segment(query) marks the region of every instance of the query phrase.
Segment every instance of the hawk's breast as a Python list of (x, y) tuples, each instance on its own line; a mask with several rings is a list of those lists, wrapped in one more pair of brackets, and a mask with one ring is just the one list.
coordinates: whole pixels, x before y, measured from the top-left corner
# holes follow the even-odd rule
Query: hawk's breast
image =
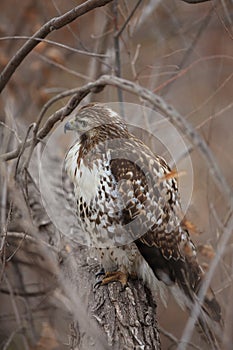
[(91, 242), (92, 244), (102, 246), (114, 244), (117, 233), (118, 231), (120, 234), (120, 215), (122, 208), (122, 204), (118, 195), (117, 186), (115, 179), (110, 168), (110, 155), (108, 152), (101, 154), (101, 158), (89, 159), (80, 157), (80, 143), (76, 143), (68, 152), (65, 163), (66, 170), (74, 185), (74, 190), (77, 207), (77, 215), (79, 223), (83, 230), (89, 233)]

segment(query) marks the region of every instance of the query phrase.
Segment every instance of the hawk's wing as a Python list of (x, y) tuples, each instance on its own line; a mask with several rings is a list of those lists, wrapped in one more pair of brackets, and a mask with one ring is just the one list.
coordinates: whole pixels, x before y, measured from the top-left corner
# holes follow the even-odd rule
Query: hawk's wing
[[(121, 220), (123, 225), (131, 224), (136, 219), (142, 216), (142, 219), (148, 219), (149, 223), (149, 228), (140, 236), (134, 240), (140, 252), (158, 279), (169, 285), (176, 282), (191, 302), (195, 300), (195, 294), (198, 292), (203, 275), (202, 270), (196, 259), (196, 249), (189, 236), (189, 233), (180, 225), (172, 227), (172, 222), (177, 223), (174, 217), (179, 209), (179, 197), (175, 179), (171, 179), (168, 175), (171, 171), (165, 161), (161, 158), (155, 156), (145, 148), (142, 153), (138, 148), (137, 151), (138, 159), (142, 159), (140, 165), (136, 162), (126, 159), (112, 159), (110, 163), (111, 171), (118, 185), (118, 191), (125, 204), (122, 214)], [(204, 309), (210, 317), (217, 321), (221, 319), (220, 308), (211, 290), (205, 299)], [(146, 229), (142, 221), (140, 229)], [(149, 165), (143, 168), (144, 161)]]
[[(178, 213), (181, 211), (176, 181), (173, 176), (168, 176), (172, 173), (166, 162), (161, 158), (156, 156), (143, 144), (138, 144), (134, 141), (127, 143), (126, 155), (129, 159), (119, 158), (112, 159), (110, 163), (112, 173), (118, 185), (118, 192), (122, 199), (124, 206), (121, 219), (123, 225), (131, 224), (136, 219), (140, 219), (136, 222), (142, 224), (137, 229), (143, 231), (135, 235), (135, 238), (140, 237), (140, 244), (144, 244), (149, 247), (154, 247), (159, 248), (161, 254), (164, 258), (178, 260), (181, 256), (180, 247), (181, 237), (181, 233), (178, 229), (179, 222)], [(130, 160), (129, 156), (129, 152), (136, 154), (136, 158)]]

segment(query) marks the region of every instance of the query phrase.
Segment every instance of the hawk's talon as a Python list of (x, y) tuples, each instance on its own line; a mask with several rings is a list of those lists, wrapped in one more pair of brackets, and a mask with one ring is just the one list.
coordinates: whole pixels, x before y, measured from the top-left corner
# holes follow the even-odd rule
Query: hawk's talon
[(104, 268), (101, 268), (95, 275), (96, 279), (97, 278), (101, 276), (104, 276), (105, 275), (105, 271)]
[(93, 288), (94, 290), (98, 289), (101, 284), (102, 284), (102, 279), (101, 281), (97, 281), (94, 285)]
[(128, 279), (128, 274), (121, 271), (115, 271), (113, 272), (107, 272), (103, 274), (101, 272), (101, 275), (104, 275), (103, 279), (99, 281), (98, 281), (94, 284), (94, 288), (98, 287), (101, 285), (106, 285), (112, 282), (115, 282), (119, 281), (123, 287), (123, 291), (126, 286)]

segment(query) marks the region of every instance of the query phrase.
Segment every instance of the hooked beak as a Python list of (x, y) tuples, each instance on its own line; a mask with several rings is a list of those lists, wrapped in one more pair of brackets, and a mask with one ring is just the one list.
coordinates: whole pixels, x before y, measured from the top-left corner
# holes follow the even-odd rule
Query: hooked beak
[(74, 130), (73, 129), (73, 127), (70, 121), (66, 122), (66, 124), (64, 126), (64, 133), (66, 133), (66, 131)]

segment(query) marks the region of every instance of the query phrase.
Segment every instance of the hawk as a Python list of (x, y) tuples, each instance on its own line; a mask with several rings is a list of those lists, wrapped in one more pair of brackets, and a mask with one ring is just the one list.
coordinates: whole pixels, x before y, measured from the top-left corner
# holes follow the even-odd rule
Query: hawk
[[(204, 274), (202, 269), (198, 262), (195, 245), (190, 238), (188, 230), (181, 220), (181, 207), (179, 194), (175, 177), (165, 160), (155, 154), (139, 139), (129, 132), (127, 125), (120, 116), (106, 105), (97, 103), (91, 103), (81, 108), (65, 125), (65, 130), (77, 131), (78, 139), (68, 152), (65, 159), (65, 169), (73, 184), (75, 197), (78, 222), (84, 232), (88, 246), (93, 248), (96, 257), (104, 270), (104, 274), (101, 285), (114, 281), (120, 281), (125, 285), (129, 276), (138, 276), (153, 289), (162, 282), (173, 290), (180, 291), (174, 293), (179, 303), (184, 302), (189, 309), (197, 297)], [(220, 321), (221, 313), (219, 305), (210, 288), (205, 297), (203, 306), (204, 314), (216, 321)]]

